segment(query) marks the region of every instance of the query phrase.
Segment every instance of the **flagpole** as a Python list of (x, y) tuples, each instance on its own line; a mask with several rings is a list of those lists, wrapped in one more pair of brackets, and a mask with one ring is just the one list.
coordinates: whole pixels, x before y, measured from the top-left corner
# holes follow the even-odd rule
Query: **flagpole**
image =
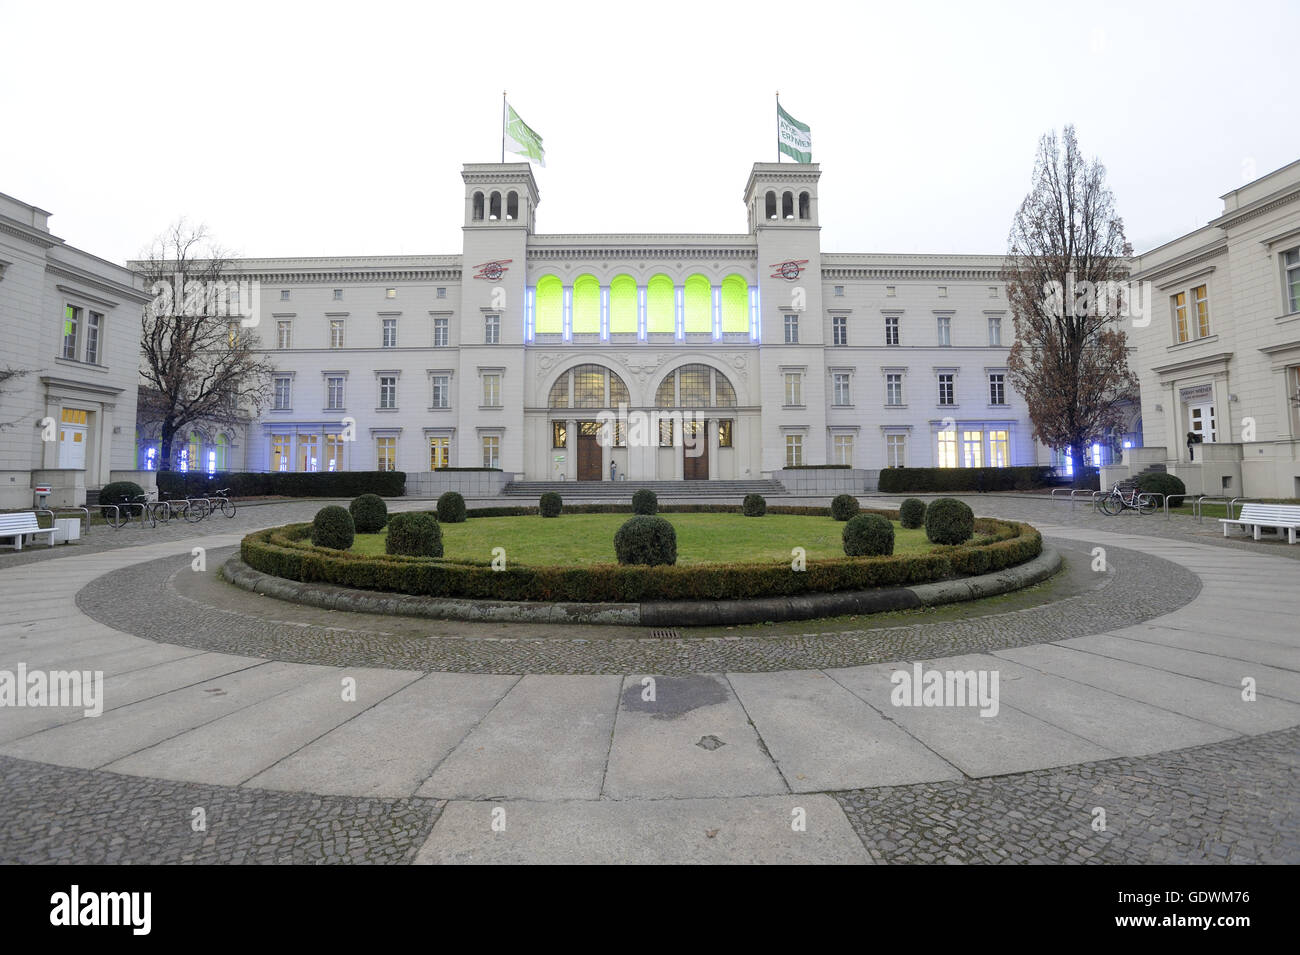
[(507, 108), (506, 99), (506, 91), (503, 90), (502, 123), (501, 158), (501, 163), (504, 164), (505, 143), (506, 125), (506, 112)]
[(779, 164), (781, 160), (780, 145), (780, 122), (779, 113), (780, 109), (779, 104), (779, 91), (776, 91), (776, 100), (778, 127), (778, 136), (777, 140), (778, 144), (777, 155), (777, 161)]

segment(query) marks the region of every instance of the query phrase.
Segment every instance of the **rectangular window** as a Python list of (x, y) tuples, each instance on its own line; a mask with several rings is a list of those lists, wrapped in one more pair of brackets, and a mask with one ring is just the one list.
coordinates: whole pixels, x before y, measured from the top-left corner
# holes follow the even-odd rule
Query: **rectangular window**
[(485, 316), (485, 335), (484, 340), (486, 344), (498, 344), (500, 339), (500, 316), (497, 314), (489, 314)]
[(968, 430), (962, 432), (962, 461), (964, 467), (983, 467), (983, 432), (976, 430)]
[(906, 434), (887, 434), (886, 439), (886, 462), (888, 467), (905, 467), (905, 454)]
[(343, 289), (333, 289), (333, 301), (343, 301)]
[(936, 466), (947, 468), (957, 467), (957, 433), (952, 429), (938, 432), (937, 437), (937, 451)]
[(500, 436), (487, 435), (482, 437), (482, 451), (483, 467), (492, 468), (500, 468)]
[(290, 470), (291, 456), (291, 436), (287, 434), (273, 434), (270, 439), (271, 443), (271, 471), (285, 472)]
[(718, 444), (719, 448), (733, 448), (733, 419), (722, 419), (718, 421)]
[(798, 315), (787, 313), (784, 316), (784, 327), (785, 343), (790, 344), (794, 344), (799, 342), (799, 334)]
[(432, 395), (431, 408), (448, 408), (450, 404), (450, 375), (445, 375), (431, 375)]
[(1192, 289), (1192, 294), (1197, 316), (1197, 331), (1198, 337), (1208, 337), (1210, 333), (1210, 321), (1208, 305), (1208, 292), (1206, 284)]
[(674, 439), (674, 421), (670, 418), (661, 418), (659, 421), (659, 447), (672, 447)]
[(990, 316), (988, 319), (988, 341), (990, 346), (999, 348), (1002, 344), (1002, 338), (1001, 334), (1002, 326), (1002, 320), (1000, 316)]
[(397, 292), (395, 288), (387, 288), (385, 291), (385, 299), (395, 299)]
[(947, 347), (951, 346), (951, 318), (948, 316), (939, 316), (937, 319), (937, 341), (939, 346), (943, 347)]
[(1005, 386), (1005, 374), (1001, 373), (991, 373), (989, 376), (990, 404), (995, 405), (1006, 405)]
[(842, 346), (847, 345), (847, 316), (838, 315), (832, 317), (833, 333), (833, 344), (837, 346)]
[(833, 404), (839, 406), (844, 406), (851, 405), (850, 375), (847, 373), (835, 373), (833, 376)]
[(989, 450), (989, 466), (996, 467), (1010, 467), (1009, 452), (1009, 432), (1005, 430), (995, 430), (988, 432)]
[(103, 317), (101, 313), (90, 311), (87, 318), (86, 333), (86, 347), (85, 362), (92, 364), (99, 364), (99, 346), (101, 325)]
[(290, 301), (290, 290), (280, 290), (280, 301)]
[(330, 332), (330, 348), (344, 348), (344, 320), (340, 319), (331, 319), (329, 324)]
[(483, 389), (483, 406), (495, 408), (501, 406), (500, 379), (500, 374), (492, 373), (482, 375)]
[(379, 381), (379, 409), (394, 409), (397, 407), (396, 398), (396, 386), (397, 378), (394, 376), (380, 376)]
[(396, 436), (381, 436), (376, 438), (376, 469), (380, 471), (396, 471), (395, 460)]
[(433, 329), (433, 345), (436, 347), (446, 347), (448, 344), (448, 318), (435, 318)]
[(1287, 371), (1288, 401), (1292, 426), (1292, 438), (1300, 438), (1300, 366), (1293, 366)]
[(278, 376), (274, 378), (273, 410), (291, 410), (291, 378), (287, 376)]
[(954, 405), (954, 375), (950, 373), (940, 373), (938, 376), (938, 405)]
[(82, 309), (69, 305), (65, 309), (63, 328), (62, 350), (61, 354), (64, 359), (77, 360), (77, 341)]
[(552, 445), (554, 449), (562, 449), (567, 448), (567, 423), (563, 421), (553, 421), (552, 426)]
[(1189, 334), (1187, 310), (1187, 300), (1186, 293), (1180, 292), (1173, 296), (1171, 302), (1173, 308), (1177, 343), (1183, 343), (1189, 341)]
[(885, 344), (888, 346), (896, 346), (900, 344), (899, 321), (899, 316), (885, 316)]
[(343, 471), (343, 438), (341, 434), (325, 434), (324, 447), (323, 470), (330, 472)]
[(844, 286), (834, 286), (834, 297), (844, 297)]
[(854, 440), (853, 435), (833, 435), (833, 464), (853, 466), (853, 452)]
[(886, 375), (886, 405), (891, 406), (900, 406), (903, 404), (902, 373), (891, 373)]
[(436, 290), (436, 298), (441, 299), (445, 299), (447, 290), (446, 287), (438, 287)]
[(446, 436), (430, 436), (430, 470), (450, 467), (450, 438)]
[(785, 438), (786, 453), (785, 458), (786, 467), (795, 467), (802, 466), (803, 462), (802, 449), (802, 435), (794, 434), (788, 434)]
[(387, 348), (393, 348), (397, 346), (397, 322), (396, 318), (384, 318), (382, 322), (382, 347)]
[(227, 336), (228, 346), (233, 349), (236, 345), (239, 339), (240, 331), (240, 324), (237, 322), (227, 322)]
[(802, 374), (798, 372), (789, 372), (784, 374), (785, 386), (785, 404), (788, 406), (800, 406), (803, 404), (802, 399), (801, 386)]
[(291, 321), (283, 320), (277, 321), (277, 349), (286, 350), (291, 348), (292, 336), (292, 325)]
[(326, 378), (327, 388), (327, 410), (341, 410), (345, 409), (344, 396), (344, 376), (330, 376)]
[(315, 472), (320, 470), (319, 443), (319, 435), (300, 434), (298, 438), (299, 451), (298, 460), (298, 470), (302, 472)]
[(1288, 313), (1300, 312), (1300, 248), (1285, 251), (1282, 257), (1286, 305)]

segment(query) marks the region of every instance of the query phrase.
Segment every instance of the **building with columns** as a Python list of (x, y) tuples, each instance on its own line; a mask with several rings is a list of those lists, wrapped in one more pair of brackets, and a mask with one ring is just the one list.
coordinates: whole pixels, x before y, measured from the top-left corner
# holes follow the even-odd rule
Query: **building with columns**
[[(238, 275), (259, 288), (258, 336), (277, 368), (273, 402), (223, 454), (227, 467), (257, 470), (395, 469), (417, 474), (439, 468), (494, 467), (523, 480), (757, 479), (791, 467), (840, 463), (869, 473), (891, 465), (997, 466), (1047, 463), (1049, 454), (1034, 443), (1024, 401), (1010, 388), (1005, 365), (1013, 330), (996, 256), (835, 254), (821, 252), (817, 164), (755, 163), (743, 188), (748, 229), (739, 234), (546, 234), (538, 231), (539, 190), (527, 162), (464, 165), (464, 239), (460, 254), (235, 260)], [(138, 451), (143, 468), (151, 449), (146, 439)], [(208, 461), (206, 445), (187, 453)]]

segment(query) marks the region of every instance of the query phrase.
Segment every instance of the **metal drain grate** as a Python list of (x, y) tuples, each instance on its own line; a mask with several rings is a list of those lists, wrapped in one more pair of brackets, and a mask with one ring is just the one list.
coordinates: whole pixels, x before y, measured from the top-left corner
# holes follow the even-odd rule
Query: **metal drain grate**
[(653, 629), (650, 634), (651, 638), (656, 639), (678, 639), (680, 635), (677, 630), (669, 628), (670, 629)]

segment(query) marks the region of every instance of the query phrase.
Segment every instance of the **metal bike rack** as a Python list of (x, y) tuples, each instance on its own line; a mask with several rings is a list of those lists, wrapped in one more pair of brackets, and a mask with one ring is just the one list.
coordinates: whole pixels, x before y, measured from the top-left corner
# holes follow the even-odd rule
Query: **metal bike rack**
[(45, 508), (40, 508), (36, 509), (35, 513), (46, 513), (51, 515), (52, 521), (56, 521), (61, 514), (66, 515), (76, 511), (81, 515), (86, 538), (90, 533), (90, 516), (88, 507), (62, 506), (57, 509)]

